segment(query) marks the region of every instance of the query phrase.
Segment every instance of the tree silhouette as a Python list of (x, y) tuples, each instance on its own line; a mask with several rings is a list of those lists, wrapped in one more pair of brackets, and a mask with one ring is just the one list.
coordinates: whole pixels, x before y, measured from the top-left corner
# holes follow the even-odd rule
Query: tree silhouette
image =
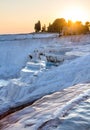
[(37, 32), (41, 31), (41, 22), (39, 20), (35, 25), (34, 30), (35, 28), (35, 32)]
[(63, 29), (64, 26), (66, 26), (66, 22), (64, 18), (58, 18), (60, 19), (56, 19), (53, 23), (54, 24), (50, 24), (48, 28), (48, 32), (56, 32), (61, 33)]
[(48, 28), (47, 26), (47, 31), (50, 32), (54, 32), (53, 26), (50, 22)]
[(47, 28), (47, 29), (46, 31), (46, 27), (45, 23), (42, 27), (42, 30), (41, 28), (41, 24), (39, 20), (35, 25), (34, 30), (35, 28), (35, 32), (40, 32), (38, 31), (47, 32), (45, 31), (50, 32), (59, 33), (59, 36), (64, 35), (72, 35), (83, 34), (90, 33), (90, 22), (87, 21), (84, 25), (81, 21), (71, 22), (73, 21), (69, 20), (66, 22), (67, 21), (63, 18), (57, 18), (57, 20), (56, 18), (52, 24), (50, 22), (49, 25)]
[(42, 32), (46, 32), (46, 26), (45, 23), (42, 27), (42, 31), (41, 29)]

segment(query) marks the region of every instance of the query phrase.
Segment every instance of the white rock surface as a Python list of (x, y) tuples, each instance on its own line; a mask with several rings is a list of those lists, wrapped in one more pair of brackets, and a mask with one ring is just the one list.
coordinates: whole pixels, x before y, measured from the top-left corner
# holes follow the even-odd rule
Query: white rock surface
[[(88, 95), (90, 95), (85, 92), (90, 90), (90, 36), (88, 35), (76, 36), (71, 36), (58, 38), (54, 33), (53, 35), (47, 34), (48, 35), (43, 34), (42, 37), (39, 33), (38, 35), (34, 35), (34, 39), (31, 35), (16, 36), (18, 37), (13, 36), (5, 37), (5, 39), (1, 38), (0, 43), (0, 76), (1, 80), (0, 89), (0, 114), (1, 114), (13, 107), (16, 107), (35, 100), (44, 96), (45, 96), (46, 97), (40, 100), (35, 103), (35, 107), (29, 109), (31, 110), (33, 117), (35, 114), (35, 119), (29, 116), (31, 116), (32, 115), (25, 115), (25, 118), (22, 118), (19, 123), (18, 121), (19, 126), (15, 123), (14, 126), (10, 126), (8, 130), (13, 128), (13, 130), (24, 129), (29, 129), (29, 128), (25, 128), (25, 121), (27, 125), (31, 122), (35, 124), (36, 125), (31, 125), (30, 130), (35, 130), (46, 121), (50, 119), (57, 119), (58, 115), (62, 115), (64, 109), (64, 112), (68, 110), (72, 105), (73, 107), (73, 102), (77, 104), (78, 102), (82, 100), (84, 96), (79, 94), (85, 94), (87, 98)], [(47, 56), (51, 56), (55, 61), (59, 59), (58, 64), (55, 64), (54, 61), (50, 64), (49, 65), (48, 63)], [(59, 97), (54, 96), (58, 94), (57, 93), (64, 97), (65, 101)], [(51, 94), (50, 99), (50, 103), (48, 100), (48, 96), (44, 95), (49, 95), (47, 94)], [(70, 89), (69, 88), (71, 87), (74, 86), (74, 88)], [(33, 58), (30, 59), (30, 54)], [(5, 78), (10, 78), (6, 81)], [(64, 89), (67, 89), (66, 94)], [(55, 121), (57, 122), (57, 120), (52, 120), (52, 122)], [(28, 121), (28, 116), (31, 119), (29, 120)], [(38, 106), (39, 104), (40, 108)], [(79, 95), (80, 97), (77, 96)], [(55, 102), (57, 101), (58, 103)]]

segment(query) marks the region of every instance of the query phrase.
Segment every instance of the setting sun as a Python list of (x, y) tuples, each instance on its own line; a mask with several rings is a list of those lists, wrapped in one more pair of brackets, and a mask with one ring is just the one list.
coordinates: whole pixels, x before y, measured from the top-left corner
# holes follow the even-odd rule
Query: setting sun
[(87, 15), (85, 11), (83, 10), (85, 9), (83, 9), (79, 7), (80, 8), (74, 7), (67, 9), (64, 14), (64, 18), (67, 20), (72, 20), (74, 22), (80, 20), (80, 21), (85, 22), (87, 19)]
[(48, 26), (50, 22), (51, 23), (57, 18), (63, 18), (67, 21), (70, 20), (74, 22), (77, 21), (82, 21), (82, 23), (85, 23), (86, 21), (90, 21), (90, 14), (89, 16), (90, 10), (90, 0), (1, 0), (0, 3), (0, 34), (13, 33), (25, 33), (34, 32), (34, 25), (36, 21), (40, 20), (42, 24), (42, 27), (45, 23), (47, 27)]

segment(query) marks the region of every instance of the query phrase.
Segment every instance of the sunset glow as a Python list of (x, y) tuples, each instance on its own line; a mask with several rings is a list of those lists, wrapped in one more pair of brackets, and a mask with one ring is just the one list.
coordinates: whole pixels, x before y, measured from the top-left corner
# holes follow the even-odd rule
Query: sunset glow
[(57, 18), (65, 18), (66, 20), (70, 19), (73, 21), (79, 20), (83, 22), (90, 21), (90, 0), (54, 0), (1, 0), (0, 3), (0, 34), (11, 33), (24, 33), (33, 32), (34, 30), (34, 24), (39, 20), (41, 21), (42, 25), (45, 24), (46, 24), (48, 27), (49, 23), (51, 23)]
[(88, 18), (87, 14), (85, 10), (79, 7), (74, 7), (67, 9), (64, 13), (64, 18), (67, 20), (72, 20), (74, 22), (78, 20), (79, 21), (86, 22)]

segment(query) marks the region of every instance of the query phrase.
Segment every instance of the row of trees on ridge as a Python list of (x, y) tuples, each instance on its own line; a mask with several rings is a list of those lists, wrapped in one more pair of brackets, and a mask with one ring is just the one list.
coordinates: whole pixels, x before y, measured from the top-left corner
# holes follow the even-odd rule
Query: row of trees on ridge
[(68, 22), (63, 18), (57, 18), (59, 19), (54, 20), (54, 22), (47, 27), (46, 27), (45, 23), (41, 28), (41, 22), (39, 21), (36, 23), (34, 28), (35, 30), (35, 32), (41, 32), (39, 31), (44, 32), (49, 32), (58, 33), (64, 35), (70, 35), (81, 34), (85, 34), (89, 32), (90, 24), (90, 22), (86, 22), (84, 25), (81, 21), (72, 22), (71, 20), (68, 20)]

